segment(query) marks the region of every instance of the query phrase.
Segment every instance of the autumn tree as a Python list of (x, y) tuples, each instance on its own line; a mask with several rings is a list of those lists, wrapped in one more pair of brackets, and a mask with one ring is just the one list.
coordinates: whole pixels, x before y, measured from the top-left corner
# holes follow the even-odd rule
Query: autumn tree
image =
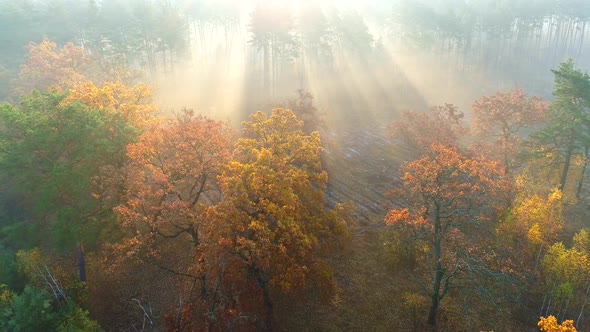
[(440, 106), (434, 106), (426, 113), (407, 110), (403, 112), (400, 119), (391, 124), (389, 129), (392, 137), (400, 140), (408, 150), (412, 151), (413, 155), (419, 156), (429, 148), (432, 144), (439, 144), (458, 147), (461, 136), (465, 131), (462, 122), (464, 115), (457, 107), (451, 104), (447, 104)]
[(576, 332), (577, 330), (574, 325), (573, 320), (566, 320), (559, 324), (558, 324), (556, 316), (550, 315), (547, 317), (541, 317), (538, 323), (538, 327), (545, 332)]
[[(567, 249), (563, 243), (559, 242), (550, 247), (546, 255), (543, 260), (542, 270), (545, 283), (545, 294), (541, 310), (542, 315), (554, 314), (562, 319), (567, 315), (577, 315), (579, 321), (582, 316), (588, 293), (589, 282), (590, 262), (587, 252), (579, 250), (581, 237), (577, 235), (575, 247)], [(574, 306), (579, 304), (579, 308)]]
[(303, 121), (303, 126), (302, 130), (304, 134), (308, 135), (315, 131), (319, 131), (325, 124), (322, 115), (314, 104), (314, 97), (310, 92), (303, 89), (299, 89), (295, 91), (295, 98), (290, 98), (285, 102), (276, 105), (277, 108), (281, 108), (290, 109), (300, 121)]
[(64, 104), (79, 102), (91, 108), (101, 111), (110, 116), (123, 119), (125, 122), (139, 130), (144, 130), (149, 128), (157, 122), (155, 117), (158, 111), (158, 108), (153, 99), (151, 89), (145, 84), (141, 83), (131, 86), (118, 82), (106, 82), (102, 85), (98, 86), (91, 82), (85, 82), (71, 88), (68, 95), (63, 101)]
[(102, 58), (92, 53), (87, 49), (81, 46), (77, 46), (70, 42), (60, 48), (53, 42), (45, 39), (38, 44), (31, 43), (27, 46), (28, 56), (25, 63), (21, 65), (18, 77), (13, 82), (14, 93), (23, 94), (29, 93), (34, 90), (44, 91), (49, 89), (53, 89), (62, 92), (81, 85), (94, 84), (102, 84), (106, 81), (116, 81), (129, 82), (138, 77), (139, 73), (128, 66), (123, 65), (110, 58)]
[[(507, 213), (498, 227), (498, 239), (506, 244), (508, 249), (515, 254), (513, 258), (526, 267), (531, 272), (537, 269), (540, 260), (544, 251), (550, 247), (560, 236), (564, 226), (564, 202), (562, 192), (555, 188), (546, 198), (536, 193), (530, 196), (522, 192), (517, 192), (512, 208)], [(518, 177), (517, 183), (522, 180)]]
[(390, 210), (385, 219), (387, 225), (399, 227), (401, 232), (405, 232), (406, 236), (417, 242), (417, 246), (423, 248), (422, 252), (427, 266), (430, 286), (428, 293), (431, 300), (430, 308), (427, 318), (427, 324), (437, 330), (437, 315), (441, 302), (452, 288), (454, 279), (461, 280), (468, 274), (474, 271), (473, 266), (480, 258), (476, 256), (478, 244), (486, 238), (486, 223), (490, 223), (499, 204), (498, 199), (505, 188), (505, 182), (498, 164), (480, 157), (470, 158), (461, 154), (454, 148), (436, 144), (428, 148), (422, 158), (406, 164), (401, 167), (403, 188), (396, 192), (406, 207)]
[[(144, 132), (137, 143), (131, 144), (127, 147), (128, 161), (122, 170), (122, 204), (114, 209), (122, 226), (131, 236), (119, 248), (128, 254), (139, 253), (141, 259), (154, 263), (154, 256), (163, 257), (169, 264), (175, 256), (180, 258), (182, 264), (179, 270), (161, 263), (156, 263), (170, 271), (190, 276), (186, 269), (192, 265), (193, 255), (192, 250), (196, 250), (202, 241), (203, 235), (202, 225), (205, 221), (204, 210), (220, 199), (217, 177), (230, 159), (230, 149), (232, 141), (232, 131), (226, 123), (216, 121), (200, 116), (194, 116), (192, 111), (185, 110), (181, 115), (156, 129)], [(185, 251), (184, 258), (180, 257), (179, 251)], [(191, 243), (188, 248), (183, 243)]]
[(521, 150), (523, 138), (525, 134), (523, 130), (533, 128), (543, 120), (546, 105), (542, 102), (540, 97), (528, 97), (520, 88), (516, 87), (511, 90), (498, 92), (491, 96), (484, 96), (474, 102), (471, 109), (474, 115), (474, 118), (472, 127), (476, 135), (484, 139), (484, 142), (491, 143), (493, 148), (492, 157), (502, 161), (506, 174), (510, 173), (516, 165), (516, 157)]
[[(103, 297), (115, 302), (130, 312), (125, 314), (129, 319), (136, 310), (142, 314), (132, 320), (141, 322), (146, 319), (140, 307), (149, 303), (150, 307), (164, 316), (171, 313), (176, 318), (176, 305), (184, 312), (188, 306), (198, 306), (208, 295), (208, 272), (202, 269), (204, 257), (201, 246), (209, 237), (206, 225), (208, 220), (204, 213), (210, 205), (217, 203), (220, 198), (217, 177), (229, 160), (233, 133), (228, 124), (196, 115), (190, 110), (184, 110), (174, 118), (163, 120), (144, 131), (137, 142), (128, 145), (126, 149), (127, 162), (119, 169), (114, 169), (107, 179), (103, 196), (111, 196), (117, 205), (114, 210), (122, 236), (110, 240), (102, 256), (106, 262), (100, 272), (110, 282), (118, 286), (103, 290)], [(104, 300), (97, 303), (106, 319), (118, 324), (122, 310), (100, 305)], [(150, 319), (159, 327), (158, 317), (152, 315)], [(100, 295), (100, 285), (91, 290)]]
[(321, 259), (327, 248), (348, 232), (338, 209), (327, 209), (324, 194), (328, 176), (322, 169), (320, 158), (321, 147), (319, 134), (315, 132), (305, 136), (301, 130), (303, 125), (290, 110), (275, 109), (270, 116), (260, 112), (252, 115), (249, 122), (244, 122), (242, 137), (237, 141), (233, 160), (220, 178), (224, 200), (213, 210), (220, 236), (219, 243), (229, 255), (224, 266), (234, 266), (234, 282), (246, 282), (259, 298), (263, 307), (257, 315), (265, 318), (258, 321), (259, 328), (272, 329), (274, 313), (273, 304), (279, 294), (287, 294), (303, 288), (310, 279), (319, 278), (321, 284), (331, 284), (331, 271)]
[(48, 89), (53, 88), (63, 92), (74, 85), (83, 83), (86, 79), (84, 75), (84, 70), (88, 67), (90, 60), (86, 54), (84, 49), (73, 44), (69, 43), (60, 48), (53, 42), (44, 39), (40, 44), (31, 43), (27, 46), (28, 54), (27, 62), (21, 66), (19, 76), (15, 83), (15, 89), (17, 93), (22, 94), (29, 93), (34, 90), (44, 91)]

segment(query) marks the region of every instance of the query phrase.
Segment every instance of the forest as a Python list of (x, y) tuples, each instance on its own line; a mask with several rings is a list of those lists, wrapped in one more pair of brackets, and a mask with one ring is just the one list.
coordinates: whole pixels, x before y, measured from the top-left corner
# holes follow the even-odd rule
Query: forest
[(0, 332), (76, 331), (590, 331), (590, 73), (590, 0), (89, 0), (0, 0)]

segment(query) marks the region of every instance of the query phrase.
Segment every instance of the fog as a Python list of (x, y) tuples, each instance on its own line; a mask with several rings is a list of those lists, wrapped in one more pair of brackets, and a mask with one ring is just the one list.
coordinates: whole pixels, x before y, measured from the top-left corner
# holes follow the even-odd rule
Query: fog
[[(356, 126), (362, 123), (389, 121), (402, 109), (421, 109), (446, 102), (459, 105), (467, 113), (472, 102), (481, 96), (518, 85), (531, 94), (551, 98), (552, 82), (551, 69), (567, 58), (573, 58), (580, 67), (588, 66), (588, 49), (584, 41), (587, 25), (577, 18), (563, 24), (573, 27), (572, 35), (561, 41), (555, 37), (558, 18), (553, 16), (516, 17), (519, 13), (496, 7), (489, 1), (474, 6), (474, 2), (442, 1), (387, 1), (357, 2), (324, 1), (318, 6), (316, 1), (290, 1), (283, 8), (275, 2), (257, 3), (262, 8), (268, 6), (293, 22), (293, 34), (302, 42), (302, 24), (306, 24), (305, 16), (314, 13), (317, 20), (325, 20), (329, 26), (327, 32), (335, 35), (329, 59), (313, 61), (314, 51), (301, 44), (293, 57), (282, 59), (271, 75), (272, 85), (264, 89), (264, 55), (261, 49), (252, 44), (252, 13), (256, 8), (254, 2), (234, 4), (239, 10), (239, 20), (228, 30), (210, 23), (189, 27), (190, 51), (173, 73), (157, 81), (160, 104), (168, 108), (191, 107), (212, 116), (239, 121), (255, 110), (268, 110), (270, 105), (292, 97), (295, 90), (302, 88), (312, 93), (318, 106), (327, 116), (332, 125)], [(447, 23), (443, 19), (455, 18), (463, 20), (447, 32), (439, 30)], [(484, 26), (486, 20), (505, 20), (498, 23), (497, 32)], [(441, 22), (432, 22), (432, 27), (420, 26), (434, 15), (442, 16)], [(417, 7), (432, 10), (429, 14), (413, 12)], [(413, 30), (420, 30), (421, 36), (412, 36)], [(400, 11), (408, 15), (425, 15), (400, 17)], [(466, 17), (467, 7), (473, 17)]]
[(590, 0), (0, 0), (0, 331), (108, 330), (199, 331), (398, 331), (526, 331), (534, 327), (557, 326), (556, 318), (588, 331), (587, 299), (590, 292), (589, 173), (590, 46)]
[(84, 46), (88, 53), (104, 58), (124, 59), (124, 65), (140, 74), (135, 79), (152, 84), (159, 104), (166, 115), (186, 106), (209, 116), (238, 123), (256, 110), (269, 110), (272, 106), (294, 96), (294, 90), (304, 89), (315, 95), (315, 102), (333, 127), (390, 122), (401, 109), (423, 110), (432, 105), (454, 103), (467, 113), (472, 102), (481, 96), (518, 85), (531, 94), (551, 98), (552, 76), (550, 70), (567, 58), (572, 58), (582, 69), (589, 66), (586, 16), (588, 4), (559, 5), (556, 1), (540, 0), (531, 5), (529, 1), (442, 1), (397, 0), (347, 1), (326, 0), (244, 1), (231, 0), (155, 1), (129, 1), (107, 0), (85, 3), (64, 0), (48, 2), (1, 2), (0, 21), (7, 47), (0, 51), (1, 87), (6, 98), (22, 64), (26, 61), (26, 44), (46, 38), (62, 45), (68, 42)]

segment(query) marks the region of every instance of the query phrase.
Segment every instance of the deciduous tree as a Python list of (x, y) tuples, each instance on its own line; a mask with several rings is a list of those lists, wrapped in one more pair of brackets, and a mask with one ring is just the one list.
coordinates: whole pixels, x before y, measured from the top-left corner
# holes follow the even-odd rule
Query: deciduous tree
[(277, 108), (283, 108), (291, 110), (299, 120), (303, 121), (303, 126), (302, 130), (304, 134), (309, 135), (315, 131), (319, 131), (325, 124), (322, 115), (314, 104), (314, 97), (310, 92), (303, 89), (297, 89), (295, 98), (289, 98), (286, 102), (277, 104)]
[(146, 84), (140, 83), (133, 86), (129, 86), (119, 82), (106, 82), (101, 86), (97, 86), (91, 82), (85, 82), (71, 88), (69, 93), (62, 103), (67, 104), (75, 102), (80, 102), (93, 109), (99, 110), (110, 116), (123, 119), (127, 123), (139, 130), (144, 130), (149, 128), (157, 122), (155, 117), (158, 110), (157, 106), (152, 98), (152, 91)]
[(338, 209), (327, 209), (324, 194), (328, 176), (322, 169), (320, 158), (321, 147), (319, 134), (315, 132), (305, 136), (301, 130), (302, 124), (290, 110), (275, 109), (270, 117), (260, 112), (250, 116), (250, 122), (243, 122), (243, 135), (237, 142), (233, 160), (220, 178), (224, 200), (214, 211), (221, 237), (219, 242), (228, 254), (226, 266), (234, 266), (234, 278), (250, 285), (249, 289), (259, 295), (263, 312), (258, 312), (266, 319), (258, 323), (260, 328), (270, 329), (273, 325), (273, 299), (279, 294), (289, 293), (302, 288), (310, 278), (318, 278), (328, 285), (331, 281), (331, 272), (321, 260), (323, 252), (338, 239), (346, 234), (346, 227)]
[(202, 235), (201, 225), (204, 221), (203, 213), (206, 207), (217, 202), (220, 197), (218, 190), (217, 177), (230, 159), (230, 151), (232, 140), (232, 132), (228, 124), (193, 115), (193, 111), (185, 110), (182, 115), (162, 126), (144, 133), (137, 143), (127, 146), (127, 155), (129, 160), (123, 168), (123, 202), (115, 210), (123, 227), (135, 236), (128, 241), (133, 244), (130, 250), (141, 248), (151, 251), (164, 250), (166, 246), (170, 246), (170, 242), (158, 243), (164, 239), (189, 240), (195, 250), (201, 242)]
[(545, 332), (576, 332), (577, 330), (574, 325), (573, 320), (565, 320), (559, 325), (555, 316), (550, 315), (547, 317), (541, 317), (538, 323), (538, 327)]
[(15, 83), (15, 89), (18, 94), (27, 94), (34, 90), (44, 91), (51, 88), (57, 89), (62, 92), (75, 85), (83, 83), (86, 79), (83, 73), (90, 61), (83, 48), (69, 43), (60, 48), (53, 42), (44, 39), (40, 44), (31, 43), (27, 46), (28, 52), (28, 58), (26, 63), (21, 66), (20, 72), (18, 78)]
[(541, 314), (546, 315), (553, 313), (557, 317), (564, 318), (570, 309), (576, 304), (581, 303), (580, 307), (580, 311), (574, 311), (574, 314), (578, 314), (578, 320), (582, 315), (588, 294), (590, 265), (590, 261), (586, 252), (580, 251), (575, 247), (567, 249), (563, 243), (559, 242), (551, 246), (543, 260), (543, 273), (545, 284), (545, 295), (541, 310)]
[(462, 155), (454, 148), (436, 144), (428, 148), (424, 156), (420, 159), (406, 164), (401, 167), (403, 188), (396, 192), (407, 207), (390, 210), (385, 219), (386, 224), (402, 227), (402, 231), (419, 243), (427, 262), (430, 287), (429, 294), (431, 301), (427, 324), (436, 329), (437, 313), (441, 302), (453, 286), (453, 279), (470, 272), (478, 257), (473, 257), (478, 251), (478, 242), (486, 239), (485, 223), (495, 217), (495, 210), (502, 200), (498, 200), (505, 188), (505, 182), (498, 164), (480, 157), (470, 158)]
[[(204, 268), (217, 265), (219, 253), (205, 253), (207, 242), (216, 240), (215, 234), (208, 234), (210, 220), (206, 214), (208, 207), (219, 202), (220, 196), (217, 178), (230, 159), (233, 136), (233, 131), (227, 123), (215, 121), (201, 116), (195, 116), (191, 110), (185, 110), (178, 116), (144, 132), (137, 142), (127, 146), (128, 161), (119, 173), (115, 173), (115, 178), (120, 176), (121, 204), (114, 209), (124, 234), (123, 239), (113, 245), (114, 262), (123, 269), (128, 268), (142, 269), (151, 268), (153, 274), (158, 273), (162, 276), (157, 280), (139, 277), (131, 277), (133, 281), (143, 283), (143, 291), (147, 293), (154, 309), (171, 312), (176, 301), (176, 291), (181, 297), (180, 310), (187, 310), (184, 303), (197, 307), (199, 326), (205, 326), (206, 317), (199, 309), (205, 309), (200, 304), (208, 299), (210, 273)], [(153, 291), (154, 282), (167, 284), (165, 292)]]
[(543, 119), (546, 106), (546, 104), (542, 102), (540, 97), (528, 97), (520, 88), (516, 87), (511, 90), (498, 92), (491, 96), (484, 96), (473, 103), (472, 107), (472, 111), (474, 115), (473, 126), (475, 134), (481, 137), (493, 146), (491, 157), (502, 161), (507, 175), (516, 166), (515, 161), (516, 156), (520, 152), (524, 134), (523, 130), (539, 125)]
[(546, 198), (536, 194), (529, 197), (522, 193), (517, 194), (512, 208), (498, 227), (499, 238), (501, 242), (505, 242), (509, 250), (515, 253), (514, 258), (527, 269), (532, 273), (537, 268), (539, 261), (542, 257), (542, 253), (554, 243), (561, 234), (564, 224), (564, 202), (562, 192), (555, 188)]
[(458, 147), (460, 136), (466, 132), (462, 122), (464, 115), (457, 107), (451, 104), (444, 104), (446, 105), (432, 107), (429, 112), (425, 113), (407, 110), (402, 113), (400, 120), (394, 122), (390, 127), (390, 132), (393, 137), (402, 141), (408, 150), (417, 157), (429, 149), (430, 145), (437, 144)]

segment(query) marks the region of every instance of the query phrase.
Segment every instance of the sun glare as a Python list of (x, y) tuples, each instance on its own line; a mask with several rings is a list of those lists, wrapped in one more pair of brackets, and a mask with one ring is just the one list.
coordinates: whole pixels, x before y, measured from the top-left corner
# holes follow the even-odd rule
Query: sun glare
[(365, 1), (355, 0), (250, 0), (248, 3), (251, 5), (261, 4), (270, 5), (287, 5), (291, 10), (296, 10), (310, 6), (316, 6), (318, 5), (328, 7), (333, 7), (341, 9), (359, 9)]

